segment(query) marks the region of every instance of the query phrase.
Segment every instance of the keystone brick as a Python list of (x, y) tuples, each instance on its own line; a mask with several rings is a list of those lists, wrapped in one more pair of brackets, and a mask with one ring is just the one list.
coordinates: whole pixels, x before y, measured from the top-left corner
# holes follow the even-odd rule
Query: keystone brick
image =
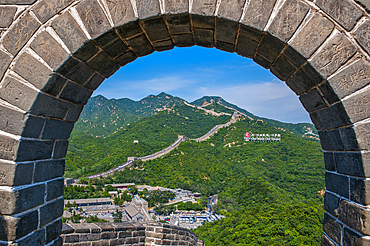
[(58, 0), (42, 0), (33, 7), (33, 11), (39, 20), (43, 23), (44, 23), (56, 14), (58, 13), (73, 2), (73, 0), (62, 0), (64, 1)]
[(326, 192), (324, 198), (324, 203), (325, 211), (326, 211), (332, 215), (336, 217), (338, 217), (339, 203), (340, 205), (340, 198), (337, 196), (329, 192)]
[(68, 139), (73, 128), (74, 124), (69, 122), (66, 122), (58, 120), (51, 119), (47, 119), (41, 136), (42, 139)]
[(35, 40), (31, 43), (31, 47), (49, 66), (55, 70), (67, 59), (69, 55), (65, 50), (48, 32), (44, 31), (37, 35), (37, 36)]
[(71, 52), (74, 53), (77, 49), (81, 47), (83, 43), (87, 40), (87, 38), (82, 30), (74, 19), (69, 12), (66, 12), (52, 21), (52, 26), (62, 40)]
[(244, 17), (241, 21), (242, 23), (260, 30), (263, 30), (267, 23), (269, 19), (276, 1), (277, 0), (267, 0), (263, 1), (255, 0), (251, 0), (246, 10)]
[(67, 152), (68, 146), (68, 140), (64, 140), (60, 141), (56, 141), (55, 144), (53, 152), (53, 159), (60, 159), (64, 158)]
[(328, 190), (334, 193), (338, 194), (343, 197), (348, 198), (349, 198), (349, 178), (344, 176), (326, 172), (325, 177), (325, 182), (327, 190)]
[(211, 16), (214, 14), (216, 6), (216, 0), (208, 0), (204, 1), (200, 0), (194, 0), (192, 8), (191, 13), (206, 16)]
[(353, 28), (359, 19), (361, 18), (362, 14), (361, 10), (356, 7), (351, 1), (345, 0), (316, 0), (316, 4), (333, 18), (337, 21), (345, 28), (349, 31)]
[(53, 141), (39, 141), (27, 140), (24, 140), (20, 141), (17, 153), (16, 161), (31, 161), (45, 159), (50, 159), (52, 154), (53, 148)]
[(236, 48), (236, 52), (240, 55), (245, 57), (252, 58), (254, 55), (257, 48), (258, 44), (257, 42), (252, 40), (248, 38), (243, 35), (240, 35), (238, 39), (238, 42)]
[(206, 47), (213, 47), (214, 32), (213, 30), (203, 29), (194, 28), (194, 31), (195, 43), (198, 45)]
[(128, 44), (132, 47), (134, 52), (139, 56), (144, 56), (150, 54), (154, 52), (154, 50), (150, 43), (144, 34), (139, 35), (131, 39), (127, 40)]
[(297, 34), (291, 42), (290, 44), (302, 55), (307, 58), (311, 57), (311, 56), (323, 43), (329, 36), (332, 32), (334, 28), (334, 24), (319, 14), (315, 14), (301, 30)]
[(45, 185), (41, 184), (13, 191), (6, 191), (4, 190), (0, 191), (0, 197), (2, 202), (0, 205), (0, 213), (3, 215), (10, 215), (20, 213), (42, 204), (44, 203)]
[(116, 26), (120, 26), (136, 19), (131, 2), (130, 0), (112, 0), (110, 1), (106, 1), (108, 9), (109, 9), (112, 19), (115, 25)]
[(139, 0), (136, 2), (138, 14), (140, 19), (144, 19), (149, 17), (156, 16), (161, 14), (160, 8), (160, 4), (158, 0), (149, 1), (143, 0)]
[(190, 15), (186, 13), (187, 14), (173, 15), (166, 15), (166, 18), (170, 32), (173, 36), (173, 34), (192, 33), (191, 32)]
[(345, 35), (341, 33), (339, 33), (328, 42), (321, 51), (314, 56), (311, 61), (312, 66), (316, 68), (319, 73), (325, 78), (327, 78), (335, 72), (339, 68), (349, 60), (355, 53), (357, 49)]
[(46, 187), (47, 196), (46, 200), (49, 201), (62, 196), (64, 191), (64, 182), (62, 178), (60, 179), (54, 180), (47, 183), (47, 189)]
[(0, 174), (0, 185), (3, 186), (16, 186), (30, 184), (32, 183), (33, 169), (33, 165), (32, 163), (26, 164), (13, 164), (4, 162), (0, 162), (1, 169)]
[(4, 46), (12, 55), (16, 55), (23, 47), (29, 40), (40, 26), (39, 22), (37, 22), (28, 12), (26, 15), (21, 18), (19, 22), (18, 22), (10, 28), (8, 33), (4, 36), (3, 40), (7, 40), (4, 42)]
[(63, 199), (59, 199), (44, 206), (40, 208), (40, 226), (45, 226), (43, 225), (47, 224), (60, 217), (62, 217), (63, 211), (63, 205), (64, 207)]
[(323, 225), (323, 229), (326, 234), (333, 240), (337, 243), (339, 244), (341, 243), (342, 233), (342, 225), (337, 222), (326, 213), (324, 215)]
[(172, 0), (165, 0), (164, 3), (165, 9), (165, 13), (187, 13), (189, 10), (189, 1), (185, 0), (178, 1)]
[(197, 28), (214, 29), (215, 27), (215, 18), (210, 16), (194, 15), (195, 14), (191, 15), (193, 26), (193, 27)]
[(99, 36), (104, 33), (111, 28), (111, 27), (108, 20), (99, 4), (96, 0), (85, 0), (83, 1), (77, 5), (76, 10), (77, 10), (86, 29), (92, 38), (98, 37)]
[(221, 2), (217, 15), (220, 17), (233, 20), (235, 21), (239, 21), (242, 14), (245, 2), (245, 0), (229, 0), (231, 1), (227, 1)]
[(66, 86), (63, 89), (59, 96), (60, 99), (62, 99), (78, 104), (82, 104), (82, 105), (86, 104), (88, 100), (93, 92), (93, 90), (88, 89), (78, 84), (71, 82), (67, 82)]
[(224, 19), (220, 18), (217, 18), (216, 21), (216, 38), (219, 42), (220, 41), (233, 44), (236, 42), (236, 38), (238, 30), (238, 23)]
[(321, 109), (327, 106), (323, 98), (316, 89), (314, 89), (310, 91), (309, 92), (302, 95), (299, 98), (302, 104), (307, 111), (310, 112)]
[(340, 203), (339, 214), (339, 220), (351, 228), (363, 234), (368, 235), (370, 234), (370, 229), (366, 226), (370, 223), (369, 214), (370, 216), (369, 210), (361, 206), (346, 200), (342, 200)]
[(57, 220), (57, 221), (46, 227), (46, 243), (49, 243), (54, 240), (58, 238), (61, 233), (62, 224), (62, 220)]
[(307, 5), (300, 1), (296, 0), (288, 0), (280, 8), (272, 23), (268, 29), (271, 34), (286, 42), (290, 39), (306, 15), (309, 9)]
[(65, 165), (65, 161), (63, 160), (54, 160), (52, 161), (46, 161), (36, 162), (35, 167), (34, 181), (36, 182), (40, 182), (49, 180), (60, 177), (63, 177)]

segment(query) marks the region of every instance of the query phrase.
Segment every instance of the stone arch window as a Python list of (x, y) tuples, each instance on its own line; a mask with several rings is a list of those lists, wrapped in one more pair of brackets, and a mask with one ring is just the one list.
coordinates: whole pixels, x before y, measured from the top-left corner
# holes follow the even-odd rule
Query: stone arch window
[(369, 88), (370, 74), (369, 54), (370, 50), (370, 17), (366, 9), (370, 5), (364, 0), (230, 0), (18, 0), (0, 0), (0, 208), (0, 245), (5, 245), (9, 242), (17, 242), (21, 245), (60, 245), (59, 235), (63, 205), (63, 185), (64, 161), (70, 133), (84, 105), (97, 87), (122, 66), (152, 52), (194, 45), (216, 48), (252, 59), (282, 80), (297, 94), (319, 132), (326, 165), (326, 183), (324, 231), (321, 245), (363, 245), (369, 243), (370, 227), (369, 163), (370, 133), (370, 92)]

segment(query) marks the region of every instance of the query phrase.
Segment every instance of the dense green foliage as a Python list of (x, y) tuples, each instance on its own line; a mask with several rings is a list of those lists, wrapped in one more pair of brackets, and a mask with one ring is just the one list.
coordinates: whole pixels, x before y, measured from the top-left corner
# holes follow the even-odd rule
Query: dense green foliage
[(234, 110), (226, 108), (221, 105), (217, 103), (213, 103), (203, 108), (210, 110), (213, 110), (214, 112), (221, 113), (219, 112), (227, 113), (232, 115), (234, 112)]
[[(152, 116), (127, 126), (111, 136), (103, 139), (82, 135), (71, 137), (66, 160), (66, 172), (65, 176), (74, 178), (83, 177), (105, 171), (122, 164), (126, 162), (128, 157), (134, 156), (138, 157), (152, 154), (167, 147), (175, 141), (179, 135), (184, 135), (190, 138), (196, 138), (202, 136), (216, 125), (225, 123), (230, 120), (230, 116), (211, 116), (207, 114), (202, 110), (196, 109), (183, 104), (167, 110), (162, 111)], [(133, 141), (138, 139), (139, 143)]]
[(171, 192), (167, 191), (163, 191), (155, 190), (151, 192), (147, 192), (149, 191), (145, 189), (144, 190), (140, 195), (142, 197), (148, 202), (148, 206), (151, 207), (152, 207), (157, 204), (161, 204), (168, 203), (169, 200), (174, 198), (175, 196), (175, 194)]

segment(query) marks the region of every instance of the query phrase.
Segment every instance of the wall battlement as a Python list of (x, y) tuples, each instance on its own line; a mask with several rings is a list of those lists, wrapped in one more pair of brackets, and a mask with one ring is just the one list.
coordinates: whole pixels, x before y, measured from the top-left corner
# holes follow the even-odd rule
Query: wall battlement
[(203, 242), (197, 238), (197, 235), (189, 230), (176, 226), (154, 222), (150, 223), (143, 223), (130, 222), (126, 223), (95, 223), (73, 224), (63, 224), (61, 234), (60, 245), (67, 246), (101, 246), (110, 245), (108, 246), (119, 245), (149, 246), (162, 245), (177, 245), (200, 246), (204, 246)]

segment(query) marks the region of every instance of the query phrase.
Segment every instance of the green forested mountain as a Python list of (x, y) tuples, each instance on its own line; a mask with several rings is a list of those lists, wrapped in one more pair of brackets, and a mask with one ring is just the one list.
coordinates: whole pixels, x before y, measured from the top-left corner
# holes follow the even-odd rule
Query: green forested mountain
[[(320, 144), (316, 141), (309, 141), (301, 136), (309, 130), (303, 128), (313, 126), (310, 124), (289, 124), (247, 115), (252, 118), (241, 116), (235, 124), (220, 130), (208, 140), (200, 143), (188, 141), (181, 143), (179, 147), (163, 157), (145, 162), (137, 162), (130, 168), (116, 173), (111, 177), (100, 180), (106, 183), (132, 182), (139, 184), (158, 185), (173, 188), (178, 187), (199, 192), (204, 196), (218, 194), (217, 212), (226, 215), (225, 219), (207, 224), (194, 230), (207, 246), (233, 245), (319, 245), (322, 233), (323, 199), (319, 192), (324, 190), (324, 162)], [(71, 138), (66, 161), (66, 177), (81, 177), (107, 170), (126, 161), (128, 156), (141, 156), (153, 153), (166, 147), (174, 141), (179, 134), (194, 138), (199, 137), (211, 129), (214, 125), (227, 122), (231, 116), (214, 116), (201, 110), (183, 104), (170, 108), (166, 108), (153, 115), (124, 126), (116, 132), (105, 138), (98, 138), (75, 133)], [(282, 142), (245, 142), (243, 138), (246, 131), (253, 133), (279, 133), (282, 137)], [(216, 112), (232, 113), (229, 108), (225, 108), (220, 104), (212, 104), (205, 107)], [(202, 105), (214, 98), (207, 97), (204, 101), (193, 102), (196, 105)], [(132, 141), (138, 140), (139, 144)]]

